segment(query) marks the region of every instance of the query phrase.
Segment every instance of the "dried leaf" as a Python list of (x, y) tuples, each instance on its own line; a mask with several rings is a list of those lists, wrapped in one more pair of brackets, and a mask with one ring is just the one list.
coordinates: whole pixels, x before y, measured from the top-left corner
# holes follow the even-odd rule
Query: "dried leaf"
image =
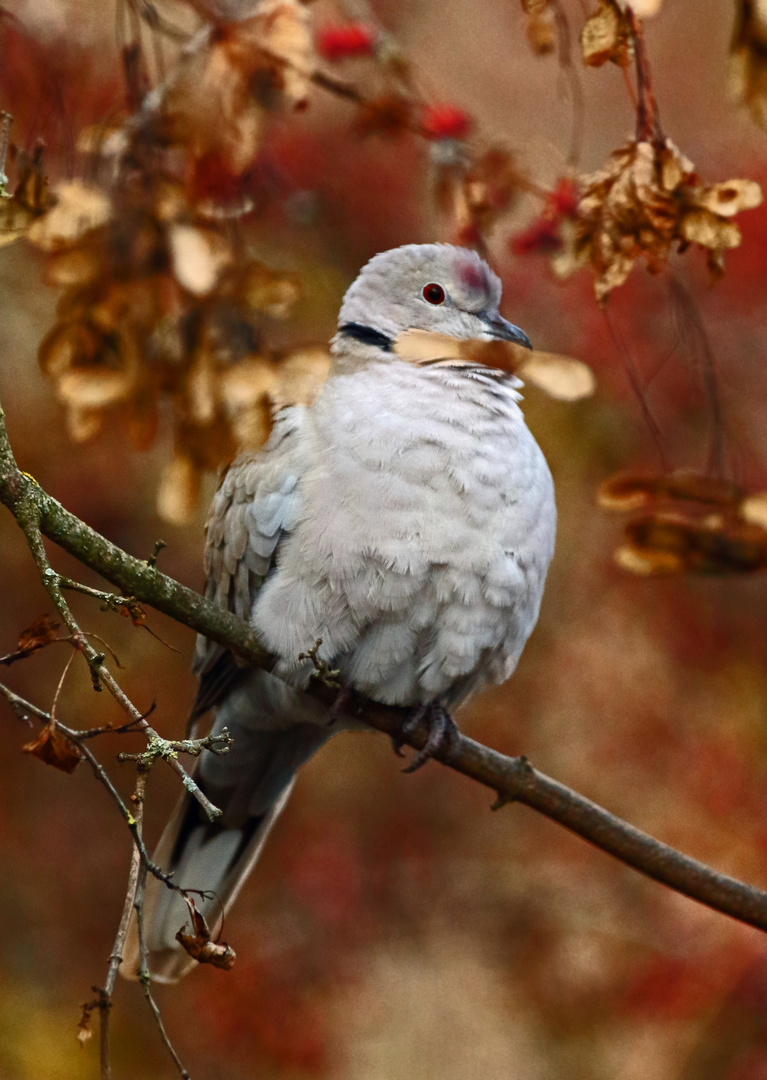
[(303, 348), (291, 354), (280, 362), (278, 370), (279, 383), (269, 392), (275, 411), (290, 405), (299, 404), (307, 406), (312, 405), (319, 395), (329, 372), (331, 357), (327, 348), (323, 346)]
[(747, 106), (756, 122), (767, 127), (767, 19), (765, 15), (763, 0), (736, 0), (736, 22), (731, 49), (729, 69), (730, 90), (734, 98)]
[(623, 8), (630, 6), (636, 15), (640, 18), (650, 18), (657, 14), (660, 10), (662, 6), (663, 0), (618, 0)]
[(239, 289), (243, 302), (250, 308), (277, 318), (285, 318), (299, 297), (300, 289), (295, 277), (276, 272), (256, 261), (246, 267), (241, 278)]
[(759, 493), (748, 497), (742, 501), (739, 507), (740, 516), (746, 521), (752, 524), (758, 525), (767, 530), (767, 493)]
[(619, 473), (604, 481), (597, 492), (597, 501), (601, 507), (622, 512), (645, 507), (660, 501), (692, 501), (711, 507), (734, 507), (743, 497), (742, 489), (729, 481), (689, 471), (680, 471), (667, 475), (656, 476), (643, 474)]
[(546, 6), (543, 11), (532, 13), (527, 19), (525, 29), (528, 42), (534, 54), (540, 56), (550, 55), (557, 48), (557, 32), (555, 16), (550, 7)]
[(752, 572), (767, 566), (767, 531), (758, 526), (737, 520), (730, 515), (711, 513), (702, 516), (674, 511), (657, 511), (637, 518), (627, 524), (626, 531), (629, 544), (622, 549), (621, 564), (627, 569), (633, 569), (626, 547), (633, 553), (639, 566), (642, 559), (647, 567), (642, 573), (678, 573), (687, 572), (711, 575), (726, 575)]
[(222, 373), (218, 380), (218, 387), (221, 399), (226, 407), (233, 412), (250, 408), (278, 385), (280, 378), (277, 365), (261, 357), (257, 357), (241, 361)]
[(631, 142), (613, 153), (601, 170), (581, 179), (582, 194), (576, 209), (574, 228), (561, 232), (564, 250), (556, 256), (555, 270), (563, 276), (590, 262), (595, 274), (594, 291), (600, 302), (627, 279), (636, 258), (643, 256), (652, 272), (663, 269), (675, 244), (681, 249), (693, 242), (705, 249), (712, 272), (720, 272), (723, 250), (739, 245), (742, 233), (731, 217), (740, 210), (755, 207), (761, 200), (761, 188), (752, 181), (737, 180), (711, 185), (702, 184), (691, 163), (668, 138), (665, 143)]
[(624, 67), (630, 55), (631, 41), (631, 33), (630, 26), (624, 12), (620, 10), (615, 0), (600, 0), (600, 7), (586, 22), (581, 34), (581, 47), (584, 63), (589, 66), (600, 66), (609, 61)]
[(78, 747), (62, 735), (54, 723), (45, 726), (38, 737), (22, 747), (23, 752), (28, 753), (59, 770), (68, 773), (72, 773), (80, 762), (82, 755)]
[(49, 615), (44, 614), (36, 619), (20, 633), (17, 644), (18, 651), (31, 652), (44, 647), (57, 639), (57, 634), (60, 624), (53, 621)]
[(176, 224), (169, 229), (168, 239), (174, 276), (180, 285), (195, 296), (204, 296), (209, 294), (217, 284), (222, 272), (232, 261), (232, 253), (229, 246), (221, 235), (211, 230), (206, 230), (183, 224)]
[(743, 210), (755, 208), (761, 204), (763, 200), (762, 190), (759, 184), (751, 180), (735, 179), (700, 189), (699, 193), (695, 190), (691, 191), (690, 202), (720, 216), (730, 217)]
[(200, 963), (206, 963), (223, 970), (230, 970), (234, 965), (236, 958), (236, 953), (228, 944), (213, 942), (206, 922), (201, 913), (197, 911), (191, 898), (185, 897), (190, 910), (194, 933), (190, 935), (184, 933), (182, 929), (177, 932), (176, 939), (182, 946), (188, 954)]
[(534, 351), (519, 366), (518, 373), (521, 378), (532, 383), (555, 399), (565, 401), (575, 401), (592, 396), (596, 388), (596, 382), (593, 372), (586, 364), (573, 358), (561, 355)]
[(595, 380), (590, 369), (582, 362), (566, 356), (530, 350), (513, 342), (458, 339), (450, 336), (412, 328), (398, 335), (394, 342), (394, 352), (402, 359), (415, 364), (478, 364), (511, 373), (528, 380), (558, 400), (574, 401), (594, 394)]
[(176, 455), (165, 467), (162, 474), (157, 499), (158, 514), (165, 520), (176, 525), (186, 525), (191, 519), (198, 499), (201, 477), (199, 469), (189, 456)]
[(56, 188), (56, 203), (29, 228), (28, 239), (43, 251), (52, 252), (74, 245), (88, 232), (106, 224), (112, 217), (112, 204), (104, 189), (74, 179)]
[(78, 1029), (77, 1038), (81, 1048), (93, 1037), (93, 1033), (91, 1021), (93, 1010), (98, 1007), (98, 1001), (83, 1004), (80, 1020), (78, 1023)]

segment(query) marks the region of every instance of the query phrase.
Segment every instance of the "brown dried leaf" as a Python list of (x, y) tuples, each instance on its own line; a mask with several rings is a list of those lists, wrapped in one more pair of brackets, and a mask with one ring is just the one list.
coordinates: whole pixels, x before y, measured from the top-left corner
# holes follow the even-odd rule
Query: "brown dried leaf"
[(168, 240), (172, 267), (175, 278), (182, 287), (195, 296), (206, 296), (215, 288), (224, 269), (231, 264), (233, 257), (231, 248), (222, 235), (209, 229), (202, 229), (184, 224), (175, 224), (168, 230)]
[(310, 11), (308, 7), (297, 0), (261, 0), (255, 16), (230, 25), (232, 53), (240, 58), (244, 64), (249, 60), (253, 50), (262, 47), (286, 62), (278, 69), (281, 80), (280, 89), (289, 100), (296, 104), (302, 104), (308, 96), (315, 63)]
[(185, 525), (191, 520), (196, 506), (199, 493), (201, 478), (200, 470), (190, 457), (177, 454), (164, 468), (161, 478), (157, 498), (157, 513), (165, 520), (176, 525)]
[(747, 106), (756, 122), (767, 127), (767, 20), (763, 3), (752, 0), (736, 0), (736, 21), (731, 50), (729, 70), (730, 89), (734, 98)]
[(77, 244), (85, 234), (104, 225), (111, 219), (113, 210), (110, 198), (103, 189), (74, 179), (56, 188), (56, 203), (29, 228), (28, 239), (43, 251), (52, 252)]
[(528, 380), (558, 400), (574, 401), (594, 394), (595, 380), (590, 369), (582, 362), (566, 356), (530, 350), (513, 342), (458, 339), (450, 336), (412, 328), (398, 335), (394, 342), (394, 352), (402, 359), (415, 364), (443, 364), (447, 365), (476, 364), (508, 372)]
[(689, 471), (679, 471), (668, 475), (655, 476), (644, 474), (620, 473), (611, 476), (601, 484), (597, 492), (597, 503), (604, 508), (622, 512), (647, 507), (657, 502), (684, 501), (693, 501), (709, 507), (729, 508), (737, 505), (743, 496), (742, 488), (726, 480)]
[(739, 511), (740, 516), (746, 521), (752, 524), (758, 525), (767, 530), (767, 493), (760, 493), (749, 496), (740, 503)]
[(587, 21), (581, 33), (581, 48), (584, 63), (589, 66), (600, 66), (609, 61), (624, 67), (630, 57), (631, 43), (631, 29), (625, 14), (614, 0), (599, 0), (599, 8)]
[(321, 391), (330, 369), (331, 357), (327, 348), (323, 346), (313, 346), (298, 350), (280, 361), (278, 370), (279, 382), (269, 395), (275, 410), (291, 405), (298, 404), (310, 406), (315, 402)]
[(557, 41), (557, 31), (555, 18), (551, 9), (546, 6), (543, 11), (531, 13), (526, 22), (525, 30), (528, 42), (534, 54), (540, 56), (550, 55), (556, 49)]
[(91, 1022), (92, 1010), (97, 1006), (93, 1003), (88, 1003), (83, 1005), (82, 1013), (78, 1025), (77, 1039), (82, 1048), (93, 1036)]
[(46, 646), (57, 639), (57, 634), (60, 624), (53, 621), (49, 615), (44, 614), (36, 619), (20, 633), (17, 644), (18, 651), (30, 652), (35, 651)]
[(254, 357), (242, 361), (231, 367), (219, 376), (218, 385), (221, 400), (229, 411), (234, 412), (250, 408), (263, 398), (279, 384), (280, 377), (277, 365), (273, 362), (261, 357)]
[[(636, 558), (638, 567), (643, 560), (646, 568), (641, 573), (678, 573), (687, 572), (711, 575), (726, 575), (752, 572), (767, 566), (767, 530), (725, 514), (709, 513), (702, 516), (690, 512), (670, 511), (657, 511), (636, 518), (627, 525), (628, 547)], [(631, 565), (631, 557), (624, 548), (620, 557), (623, 567), (638, 572)]]
[(260, 263), (255, 262), (247, 266), (243, 273), (239, 286), (239, 292), (244, 304), (252, 310), (262, 312), (276, 318), (286, 318), (300, 295), (300, 288), (295, 277), (274, 271)]
[(55, 724), (47, 724), (36, 739), (26, 744), (22, 748), (23, 752), (28, 753), (59, 770), (68, 773), (72, 773), (80, 762), (82, 755), (78, 747), (59, 732)]
[(176, 939), (182, 946), (188, 954), (200, 963), (206, 963), (223, 970), (230, 970), (234, 965), (236, 958), (236, 953), (227, 943), (218, 943), (211, 940), (209, 928), (202, 914), (196, 910), (194, 903), (190, 897), (186, 897), (187, 904), (190, 910), (194, 933), (190, 935), (184, 933), (182, 929), (177, 932)]
[(362, 135), (380, 134), (388, 136), (396, 136), (413, 126), (414, 106), (410, 99), (402, 95), (389, 93), (376, 98), (365, 101), (358, 113), (355, 123), (356, 130)]
[(532, 383), (555, 399), (565, 401), (576, 401), (592, 396), (596, 388), (596, 382), (593, 372), (585, 363), (570, 357), (557, 354), (534, 351), (522, 360), (518, 369), (519, 376), (524, 380)]
[(705, 249), (712, 272), (720, 272), (723, 251), (741, 243), (740, 229), (730, 218), (740, 210), (755, 207), (761, 200), (761, 189), (752, 181), (735, 180), (708, 186), (701, 183), (691, 163), (668, 138), (665, 143), (631, 142), (613, 153), (601, 170), (582, 179), (574, 230), (562, 234), (564, 249), (557, 257), (554, 269), (562, 276), (589, 262), (595, 273), (594, 291), (600, 302), (626, 280), (636, 258), (642, 256), (653, 273), (663, 268), (675, 244), (681, 249), (693, 242)]

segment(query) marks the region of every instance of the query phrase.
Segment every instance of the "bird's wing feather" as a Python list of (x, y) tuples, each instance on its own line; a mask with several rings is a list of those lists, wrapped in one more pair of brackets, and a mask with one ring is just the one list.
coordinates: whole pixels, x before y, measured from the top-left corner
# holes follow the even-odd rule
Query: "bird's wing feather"
[[(282, 410), (278, 415), (272, 435), (264, 450), (241, 456), (227, 472), (214, 498), (206, 527), (205, 567), (207, 575), (205, 594), (208, 599), (248, 621), (256, 595), (273, 567), (280, 540), (298, 514), (297, 480), (299, 473), (300, 433), (306, 409), (298, 406)], [(211, 708), (219, 704), (241, 678), (245, 668), (225, 649), (200, 635), (197, 640), (194, 670), (200, 681), (190, 719), (191, 725)]]

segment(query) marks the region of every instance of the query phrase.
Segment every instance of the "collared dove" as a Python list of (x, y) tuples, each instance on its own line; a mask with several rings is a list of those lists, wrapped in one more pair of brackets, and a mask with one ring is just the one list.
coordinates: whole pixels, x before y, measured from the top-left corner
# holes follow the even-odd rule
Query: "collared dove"
[[(553, 553), (556, 516), (552, 479), (546, 462), (519, 409), (519, 378), (475, 363), (455, 361), (408, 362), (395, 352), (399, 336), (415, 329), (463, 340), (507, 340), (530, 347), (525, 334), (499, 315), (501, 281), (476, 253), (447, 245), (407, 245), (378, 255), (363, 268), (342, 301), (330, 375), (313, 406), (288, 406), (277, 414), (272, 435), (262, 450), (242, 455), (229, 469), (213, 501), (207, 528), (207, 597), (249, 621), (278, 660), (273, 673), (241, 667), (222, 647), (200, 638), (194, 666), (201, 682), (193, 715), (215, 708), (215, 731), (227, 727), (235, 741), (227, 756), (203, 755), (195, 779), (224, 814), (211, 824), (192, 797), (184, 795), (153, 856), (179, 886), (210, 891), (216, 898), (197, 903), (214, 932), (246, 879), (291, 791), (296, 771), (330, 736), (351, 726), (342, 719), (329, 724), (327, 708), (303, 692), (313, 665), (299, 656), (321, 638), (318, 657), (340, 672), (344, 685), (381, 702), (416, 708), (433, 703), (450, 710), (487, 685), (510, 677), (538, 616), (547, 569)], [(150, 876), (144, 905), (150, 973), (158, 982), (174, 982), (195, 964), (175, 939), (189, 914), (182, 899)], [(135, 927), (126, 953), (125, 974), (136, 976), (138, 960)]]

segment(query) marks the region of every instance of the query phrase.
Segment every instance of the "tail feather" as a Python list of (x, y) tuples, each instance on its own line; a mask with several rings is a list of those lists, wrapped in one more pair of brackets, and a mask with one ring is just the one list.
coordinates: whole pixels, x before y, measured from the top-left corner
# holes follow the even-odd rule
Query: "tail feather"
[[(203, 914), (214, 938), (219, 933), (223, 921), (256, 863), (271, 829), (288, 800), (293, 784), (292, 778), (268, 812), (238, 828), (218, 827), (214, 824), (199, 822), (190, 829), (187, 824), (191, 816), (197, 817), (198, 805), (190, 794), (184, 796), (164, 832), (153, 857), (157, 865), (173, 871), (173, 880), (180, 888), (204, 890), (209, 896), (203, 899), (194, 896), (195, 906)], [(179, 929), (189, 933), (189, 911), (182, 897), (150, 874), (147, 881), (142, 919), (148, 955), (148, 965), (152, 980), (161, 983), (176, 983), (198, 963), (183, 950), (176, 938)], [(128, 934), (121, 971), (129, 979), (138, 979), (140, 956), (136, 918), (134, 914)]]
[[(238, 680), (218, 709), (213, 730), (229, 729), (233, 739), (232, 750), (224, 756), (205, 754), (194, 778), (214, 804), (223, 811), (221, 818), (211, 823), (190, 794), (183, 795), (153, 854), (153, 861), (169, 874), (176, 885), (210, 894), (210, 898), (193, 897), (214, 938), (248, 875), (252, 871), (270, 831), (288, 800), (297, 769), (340, 727), (328, 728), (324, 707), (264, 671), (250, 671)], [(176, 982), (196, 964), (175, 938), (189, 920), (189, 911), (181, 895), (150, 875), (147, 882), (142, 919), (151, 978), (162, 983)], [(138, 978), (140, 959), (135, 914), (128, 933), (121, 972), (128, 978)]]

